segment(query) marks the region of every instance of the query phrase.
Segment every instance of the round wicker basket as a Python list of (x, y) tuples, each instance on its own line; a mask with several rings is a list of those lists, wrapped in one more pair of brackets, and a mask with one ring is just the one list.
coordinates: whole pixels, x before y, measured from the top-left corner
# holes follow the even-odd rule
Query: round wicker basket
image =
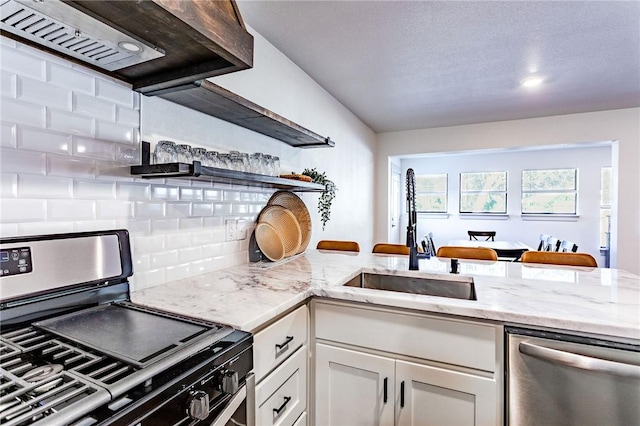
[(258, 223), (266, 223), (272, 226), (282, 241), (285, 249), (284, 257), (288, 257), (297, 253), (301, 242), (301, 231), (297, 220), (293, 213), (284, 207), (275, 205), (267, 206), (260, 212)]
[(276, 205), (284, 207), (293, 213), (297, 220), (301, 231), (301, 241), (300, 246), (296, 254), (305, 251), (311, 239), (312, 224), (309, 212), (304, 202), (295, 194), (288, 191), (279, 191), (274, 193), (266, 205)]
[(271, 261), (277, 261), (284, 258), (285, 251), (283, 242), (275, 229), (266, 222), (256, 224), (255, 232), (255, 236), (258, 246), (264, 255)]

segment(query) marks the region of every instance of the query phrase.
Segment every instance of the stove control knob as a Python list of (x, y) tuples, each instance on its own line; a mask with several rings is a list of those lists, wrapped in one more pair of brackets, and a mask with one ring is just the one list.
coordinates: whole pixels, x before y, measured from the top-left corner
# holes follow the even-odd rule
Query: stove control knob
[(238, 373), (230, 370), (228, 370), (223, 373), (221, 390), (228, 394), (234, 394), (238, 391), (239, 387), (239, 382)]
[(203, 391), (194, 391), (190, 396), (188, 400), (187, 413), (190, 418), (198, 420), (204, 420), (208, 417), (209, 413), (209, 398), (207, 393)]

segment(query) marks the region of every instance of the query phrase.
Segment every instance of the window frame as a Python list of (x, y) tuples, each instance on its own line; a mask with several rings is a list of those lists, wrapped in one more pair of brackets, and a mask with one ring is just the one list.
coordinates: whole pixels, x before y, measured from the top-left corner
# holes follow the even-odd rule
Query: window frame
[[(506, 215), (508, 212), (508, 171), (504, 170), (505, 171), (489, 171), (459, 172), (459, 194), (458, 212), (462, 215)], [(475, 194), (479, 194), (486, 193), (490, 194), (495, 193), (500, 194), (504, 194), (504, 211), (497, 212), (483, 211), (462, 211), (462, 204), (463, 194)], [(491, 191), (486, 190), (464, 191), (462, 183), (463, 175), (480, 174), (484, 173), (488, 174), (493, 173), (499, 173), (504, 175), (504, 190), (499, 191), (495, 190)]]
[[(612, 174), (613, 172), (611, 166), (605, 166), (601, 167), (600, 184), (600, 209), (599, 213), (600, 223), (600, 247), (604, 249), (608, 248), (607, 234), (610, 233), (610, 217), (612, 212), (611, 193), (612, 192), (611, 185)], [(609, 190), (608, 188), (609, 196), (609, 203), (604, 203), (604, 193), (604, 177), (606, 171), (609, 175)], [(604, 219), (603, 214), (606, 211), (610, 212), (608, 213), (609, 218), (607, 221), (607, 229), (604, 229), (603, 224)], [(605, 243), (603, 246), (603, 239)]]
[(444, 203), (444, 210), (440, 211), (430, 210), (421, 210), (416, 206), (416, 210), (418, 214), (448, 214), (448, 204), (449, 200), (448, 196), (449, 190), (449, 186), (448, 173), (427, 173), (423, 174), (416, 175), (416, 182), (420, 177), (429, 176), (439, 176), (437, 177), (445, 176), (445, 186), (444, 191), (431, 192), (425, 191), (418, 191), (418, 185), (416, 185), (416, 201), (421, 194), (432, 195), (436, 195), (443, 194), (445, 202)]
[[(520, 212), (522, 216), (540, 216), (559, 217), (563, 216), (568, 217), (578, 217), (578, 211), (579, 194), (578, 183), (578, 168), (574, 167), (557, 167), (559, 168), (537, 169), (523, 169), (521, 172), (521, 179)], [(558, 171), (561, 170), (573, 170), (574, 182), (573, 189), (569, 190), (554, 189), (534, 190), (526, 190), (524, 187), (524, 174), (528, 172), (539, 172)], [(533, 212), (525, 212), (523, 208), (525, 195), (530, 194), (574, 194), (574, 212), (545, 212), (541, 211)]]

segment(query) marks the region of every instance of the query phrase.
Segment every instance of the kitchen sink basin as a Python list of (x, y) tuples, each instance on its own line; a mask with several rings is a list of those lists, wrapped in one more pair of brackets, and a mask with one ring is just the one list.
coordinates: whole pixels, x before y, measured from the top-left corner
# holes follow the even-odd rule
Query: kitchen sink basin
[(382, 290), (407, 293), (470, 300), (477, 300), (474, 286), (473, 277), (468, 277), (459, 276), (454, 280), (448, 279), (426, 278), (422, 278), (402, 276), (362, 273), (357, 276), (348, 282), (343, 286)]

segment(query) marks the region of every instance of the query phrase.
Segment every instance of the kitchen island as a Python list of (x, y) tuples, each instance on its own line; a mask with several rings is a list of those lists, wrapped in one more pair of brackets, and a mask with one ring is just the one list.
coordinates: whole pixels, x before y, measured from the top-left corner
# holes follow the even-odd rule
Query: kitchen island
[[(578, 333), (595, 334), (620, 340), (640, 341), (640, 276), (616, 269), (564, 267), (549, 265), (527, 265), (519, 263), (460, 260), (460, 275), (449, 274), (449, 259), (420, 259), (418, 271), (408, 271), (408, 257), (360, 253), (356, 254), (309, 250), (303, 254), (277, 263), (254, 263), (212, 272), (133, 292), (131, 296), (134, 303), (226, 324), (243, 330), (255, 332), (274, 318), (315, 296), (338, 300), (356, 302), (492, 321), (498, 323), (547, 328)], [(348, 287), (342, 286), (362, 272), (421, 277), (435, 277), (457, 279), (461, 276), (473, 276), (477, 300), (466, 300)]]

